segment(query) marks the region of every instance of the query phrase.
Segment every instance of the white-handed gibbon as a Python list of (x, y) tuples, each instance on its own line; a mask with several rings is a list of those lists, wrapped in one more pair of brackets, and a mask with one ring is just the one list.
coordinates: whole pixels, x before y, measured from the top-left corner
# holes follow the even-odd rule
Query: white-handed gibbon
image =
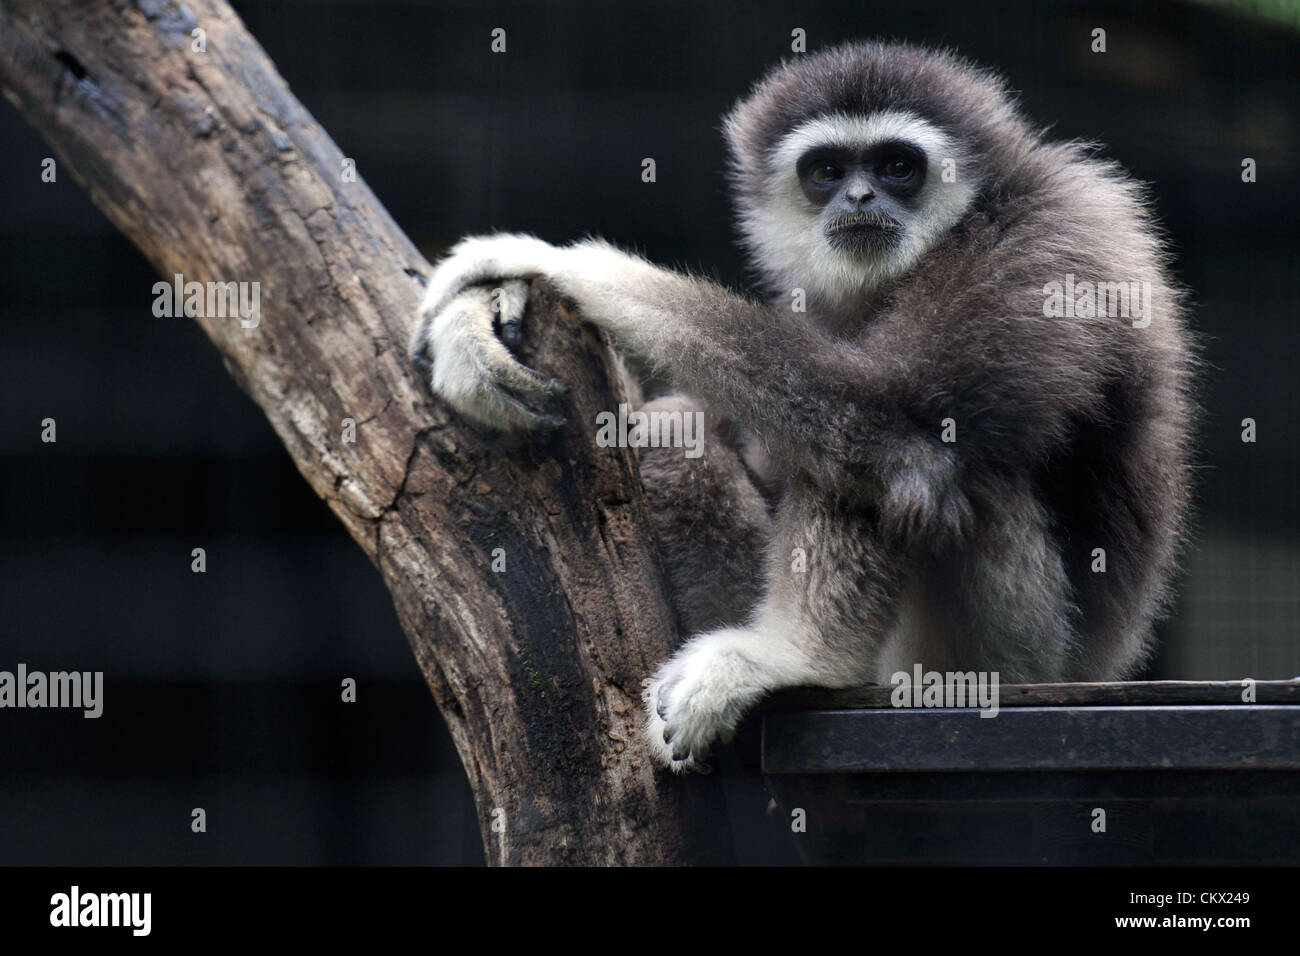
[[(481, 423), (504, 429), (550, 428), (562, 420), (562, 387), (522, 366), (511, 353), (525, 301), (521, 279), (543, 276), (622, 349), (662, 373), (676, 390), (651, 408), (707, 412), (713, 431), (704, 456), (690, 459), (672, 447), (641, 450), (642, 473), (680, 617), (693, 634), (647, 683), (647, 742), (658, 762), (677, 770), (698, 768), (708, 752), (768, 690), (795, 685), (839, 687), (886, 681), (896, 670), (997, 671), (1004, 682), (1119, 679), (1133, 674), (1152, 650), (1152, 624), (1164, 610), (1188, 503), (1193, 350), (1161, 237), (1139, 184), (1085, 144), (1049, 142), (1021, 116), (1001, 80), (953, 55), (897, 44), (862, 42), (799, 58), (771, 72), (726, 117), (730, 172), (743, 240), (767, 296), (763, 301), (657, 266), (596, 239), (560, 247), (522, 234), (463, 239), (436, 268), (420, 313), (412, 354), (429, 368), (434, 393)], [(484, 286), (504, 288), (499, 316)]]

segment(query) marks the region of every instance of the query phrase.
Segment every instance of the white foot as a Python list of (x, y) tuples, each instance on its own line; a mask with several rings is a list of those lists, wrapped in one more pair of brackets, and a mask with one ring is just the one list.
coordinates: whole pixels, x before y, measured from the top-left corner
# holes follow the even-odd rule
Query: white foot
[(646, 742), (656, 762), (674, 771), (708, 771), (705, 762), (713, 744), (730, 740), (741, 717), (767, 690), (766, 669), (752, 657), (752, 651), (764, 646), (755, 632), (741, 629), (727, 629), (696, 637), (687, 643), (645, 684)]

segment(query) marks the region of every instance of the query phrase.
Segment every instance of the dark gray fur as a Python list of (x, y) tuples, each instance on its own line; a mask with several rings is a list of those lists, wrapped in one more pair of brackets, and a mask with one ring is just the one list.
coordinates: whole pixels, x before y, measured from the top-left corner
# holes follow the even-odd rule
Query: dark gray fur
[[(1133, 676), (1150, 654), (1152, 624), (1165, 609), (1189, 498), (1190, 379), (1193, 363), (1180, 292), (1168, 275), (1166, 254), (1143, 191), (1124, 171), (1085, 145), (1047, 142), (1020, 117), (1001, 80), (953, 56), (898, 44), (848, 45), (787, 63), (760, 82), (728, 119), (733, 184), (740, 213), (764, 202), (768, 152), (781, 137), (813, 116), (903, 109), (924, 117), (962, 143), (981, 178), (971, 211), (904, 276), (852, 306), (815, 300), (804, 315), (790, 312), (788, 290), (777, 287), (769, 310), (737, 310), (729, 293), (700, 281), (680, 306), (696, 315), (706, 345), (662, 356), (668, 377), (718, 415), (743, 422), (768, 461), (766, 479), (774, 490), (765, 587), (780, 589), (831, 650), (878, 646), (906, 606), (928, 670), (999, 670), (1004, 681), (1107, 680)], [(756, 553), (755, 486), (731, 446), (719, 445), (697, 463), (645, 451), (643, 470), (682, 615), (692, 629), (744, 621), (738, 610), (760, 591), (737, 568)], [(1118, 318), (1044, 318), (1043, 285), (1068, 273), (1091, 281), (1150, 281), (1155, 314), (1145, 330)], [(809, 572), (790, 573), (791, 549), (807, 549)], [(957, 443), (940, 442), (941, 421), (956, 421)], [(1093, 548), (1107, 552), (1106, 573), (1090, 571)], [(752, 264), (761, 279), (771, 279), (761, 258)]]

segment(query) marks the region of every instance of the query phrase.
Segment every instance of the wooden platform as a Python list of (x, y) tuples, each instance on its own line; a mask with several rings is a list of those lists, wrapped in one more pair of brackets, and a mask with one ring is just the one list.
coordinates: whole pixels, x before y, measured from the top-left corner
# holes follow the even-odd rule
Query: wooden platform
[[(806, 810), (808, 831), (795, 836), (808, 860), (817, 863), (1300, 863), (1300, 680), (1255, 682), (1253, 702), (1243, 702), (1244, 682), (1141, 682), (1106, 684), (1009, 685), (999, 688), (999, 714), (989, 719), (972, 708), (894, 708), (889, 686), (847, 691), (798, 690), (775, 696), (766, 703), (762, 719), (762, 769), (782, 808)], [(1106, 830), (1094, 829), (1097, 808), (1106, 812)]]
[[(1246, 686), (1242, 680), (1209, 682), (1179, 681), (1032, 684), (1009, 684), (1000, 686), (1000, 707), (1074, 704), (1082, 706), (1180, 704), (1240, 704)], [(860, 708), (892, 708), (890, 697), (895, 688), (888, 686), (875, 686), (852, 690), (837, 691), (808, 688), (793, 689), (772, 695), (764, 705), (765, 711)], [(1254, 681), (1255, 704), (1300, 704), (1300, 678), (1289, 680)]]

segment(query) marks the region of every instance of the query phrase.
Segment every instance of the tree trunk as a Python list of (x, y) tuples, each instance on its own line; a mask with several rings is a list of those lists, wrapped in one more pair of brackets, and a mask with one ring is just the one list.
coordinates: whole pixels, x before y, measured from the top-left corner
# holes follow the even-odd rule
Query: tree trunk
[[(467, 425), (435, 401), (405, 356), (409, 327), (430, 268), (360, 179), (349, 175), (342, 153), (294, 97), (233, 12), (219, 0), (89, 3), (72, 0), (0, 0), (0, 88), (50, 142), (63, 172), (71, 170), (99, 206), (168, 280), (260, 283), (261, 324), (246, 330), (237, 318), (196, 317), (243, 388), (261, 406), (300, 470), (378, 567), (470, 777), (489, 863), (666, 864), (724, 860), (729, 830), (717, 817), (717, 784), (672, 778), (655, 770), (639, 741), (641, 681), (671, 649), (674, 633), (633, 452), (593, 448), (594, 414), (620, 400), (607, 346), (542, 287), (534, 287), (530, 312), (556, 317), (529, 323), (533, 365), (575, 384), (567, 428), (548, 439), (501, 437)], [(494, 552), (505, 559), (504, 572), (492, 571)], [(150, 308), (152, 292), (141, 288), (141, 309)], [(355, 441), (347, 441), (347, 419), (355, 422)]]

